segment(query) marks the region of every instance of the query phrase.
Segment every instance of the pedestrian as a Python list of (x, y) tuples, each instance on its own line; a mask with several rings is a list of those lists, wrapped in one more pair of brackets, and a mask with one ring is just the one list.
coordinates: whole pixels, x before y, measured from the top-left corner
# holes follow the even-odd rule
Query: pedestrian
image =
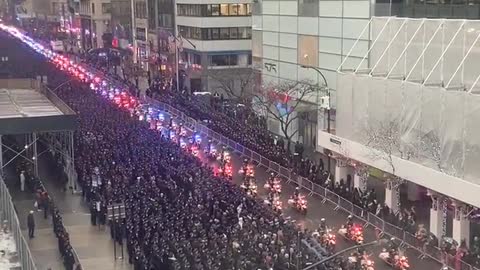
[(42, 201), (42, 206), (44, 213), (44, 219), (47, 219), (48, 215), (49, 203), (49, 197), (47, 192), (45, 191), (43, 191), (41, 199), (42, 197), (41, 203)]
[(28, 215), (27, 218), (27, 224), (29, 236), (30, 239), (35, 237), (34, 236), (35, 222), (35, 221), (33, 213), (35, 212), (32, 210), (31, 210)]
[(91, 222), (91, 225), (96, 226), (97, 220), (97, 205), (95, 201), (93, 201), (90, 205)]
[(20, 179), (20, 190), (23, 192), (25, 189), (25, 174), (23, 173), (26, 173), (22, 170), (19, 177)]

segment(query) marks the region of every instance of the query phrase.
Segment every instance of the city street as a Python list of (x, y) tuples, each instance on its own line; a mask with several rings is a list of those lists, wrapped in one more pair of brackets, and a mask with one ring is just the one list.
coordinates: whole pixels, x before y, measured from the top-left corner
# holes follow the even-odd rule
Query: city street
[[(283, 181), (281, 198), (284, 216), (289, 217), (301, 226), (304, 226), (312, 231), (317, 228), (321, 218), (326, 218), (328, 226), (336, 233), (340, 226), (346, 222), (346, 217), (349, 215), (341, 210), (335, 211), (335, 206), (328, 202), (322, 203), (321, 199), (315, 196), (307, 197), (308, 203), (308, 214), (305, 216), (289, 206), (287, 201), (295, 190), (294, 186)], [(413, 249), (406, 249), (405, 254), (409, 260), (412, 269), (440, 269), (442, 265), (437, 262), (428, 258), (424, 259), (419, 259), (419, 253)], [(263, 187), (270, 174), (264, 167), (258, 166), (255, 169), (255, 178), (257, 182), (259, 198), (263, 201), (267, 196), (267, 190)], [(241, 168), (244, 157), (230, 150), (232, 154), (233, 180), (239, 186), (242, 182), (242, 178), (238, 171)], [(393, 269), (377, 257), (384, 247), (380, 245), (368, 247), (367, 252), (371, 254), (371, 258), (375, 263), (375, 269)], [(203, 151), (207, 144), (208, 139), (203, 135), (199, 157), (205, 164), (216, 170), (220, 164), (216, 161), (212, 161), (206, 158)], [(337, 234), (337, 241), (336, 252), (337, 252), (352, 246), (352, 243)], [(364, 230), (365, 244), (375, 240), (375, 233), (373, 227), (368, 227)], [(216, 148), (218, 152), (223, 146), (217, 143)], [(302, 191), (303, 196), (309, 194)], [(170, 117), (168, 114), (166, 122)]]

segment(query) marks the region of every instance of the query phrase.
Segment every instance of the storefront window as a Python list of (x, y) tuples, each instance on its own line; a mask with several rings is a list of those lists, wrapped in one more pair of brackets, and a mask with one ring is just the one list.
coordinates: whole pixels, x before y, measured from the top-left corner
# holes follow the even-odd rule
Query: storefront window
[(209, 57), (211, 66), (233, 66), (238, 65), (238, 56), (236, 55), (212, 55), (210, 56)]

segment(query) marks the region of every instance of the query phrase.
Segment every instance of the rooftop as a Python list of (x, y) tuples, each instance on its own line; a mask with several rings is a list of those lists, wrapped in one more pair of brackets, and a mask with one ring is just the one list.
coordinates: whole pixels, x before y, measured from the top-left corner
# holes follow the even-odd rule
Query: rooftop
[(39, 132), (45, 132), (74, 130), (76, 127), (76, 114), (66, 104), (44, 85), (33, 79), (0, 79), (0, 134), (17, 134)]

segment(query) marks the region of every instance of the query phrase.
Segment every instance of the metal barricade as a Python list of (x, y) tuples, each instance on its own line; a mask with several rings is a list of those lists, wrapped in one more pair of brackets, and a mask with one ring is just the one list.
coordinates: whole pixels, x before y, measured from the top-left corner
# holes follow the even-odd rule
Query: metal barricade
[(220, 143), (224, 143), (220, 141), (221, 137), (219, 136), (221, 135), (216, 132), (213, 132), (212, 134), (212, 138), (215, 140), (219, 141)]
[(313, 190), (316, 195), (321, 197), (325, 198), (326, 195), (325, 194), (326, 190), (321, 185), (317, 184), (314, 183), (313, 186)]
[(254, 160), (253, 159), (252, 154), (253, 153), (250, 149), (246, 148), (244, 148), (244, 155), (250, 159)]
[(3, 216), (1, 218), (8, 221), (9, 229), (13, 236), (15, 241), (18, 258), (22, 270), (37, 270), (32, 258), (30, 250), (21, 232), (20, 223), (16, 214), (14, 208), (13, 202), (8, 190), (1, 176), (0, 177), (0, 193), (1, 199), (0, 212)]
[(290, 178), (291, 175), (291, 171), (288, 169), (282, 166), (282, 168), (281, 166), (279, 172), (283, 177)]
[(268, 159), (264, 157), (259, 155), (260, 159), (260, 164), (264, 167), (268, 169), (269, 167), (270, 162), (269, 161)]
[(364, 209), (358, 205), (352, 204), (352, 214), (356, 216), (359, 219), (367, 223), (368, 223), (368, 210)]
[(228, 139), (229, 144), (228, 142), (229, 147), (233, 149), (234, 150), (236, 150), (236, 142), (232, 140)]
[(251, 153), (251, 158), (252, 160), (257, 162), (260, 163), (260, 155), (257, 153), (253, 151)]
[(221, 144), (227, 145), (225, 146), (229, 146), (229, 139), (222, 135), (218, 133), (217, 132), (219, 140), (223, 143)]
[(280, 170), (280, 166), (279, 164), (274, 162), (270, 162), (270, 169), (276, 173), (278, 174)]
[(349, 201), (342, 197), (338, 196), (338, 206), (342, 209), (349, 213), (352, 213), (353, 211), (353, 204)]
[(445, 261), (445, 256), (441, 250), (437, 247), (431, 246), (427, 246), (426, 251), (426, 255), (427, 255), (432, 258), (442, 263), (446, 262)]
[(290, 174), (292, 175), (287, 179), (287, 183), (293, 183), (294, 185), (298, 185), (298, 176), (294, 174)]
[(396, 238), (401, 240), (403, 243), (404, 235), (405, 231), (402, 229), (389, 223), (384, 222), (384, 232)]
[(404, 236), (404, 240), (405, 244), (409, 244), (408, 245), (413, 247), (417, 249), (421, 252), (422, 252), (423, 247), (421, 242), (412, 234), (408, 232), (406, 232)]
[(313, 183), (309, 180), (307, 178), (301, 177), (300, 176), (302, 188), (308, 191), (310, 193), (307, 195), (311, 196), (313, 193), (312, 188), (313, 190)]
[[(339, 196), (336, 194), (327, 189), (325, 191), (326, 196), (324, 197), (328, 198), (326, 199), (333, 203), (338, 205)], [(339, 208), (334, 209), (336, 210)]]
[(244, 151), (244, 147), (240, 144), (237, 143), (235, 147), (235, 150), (243, 155), (245, 154)]
[(372, 225), (377, 228), (379, 228), (382, 232), (385, 231), (385, 221), (379, 217), (375, 215), (372, 213), (368, 212), (367, 215), (367, 219), (368, 223)]

